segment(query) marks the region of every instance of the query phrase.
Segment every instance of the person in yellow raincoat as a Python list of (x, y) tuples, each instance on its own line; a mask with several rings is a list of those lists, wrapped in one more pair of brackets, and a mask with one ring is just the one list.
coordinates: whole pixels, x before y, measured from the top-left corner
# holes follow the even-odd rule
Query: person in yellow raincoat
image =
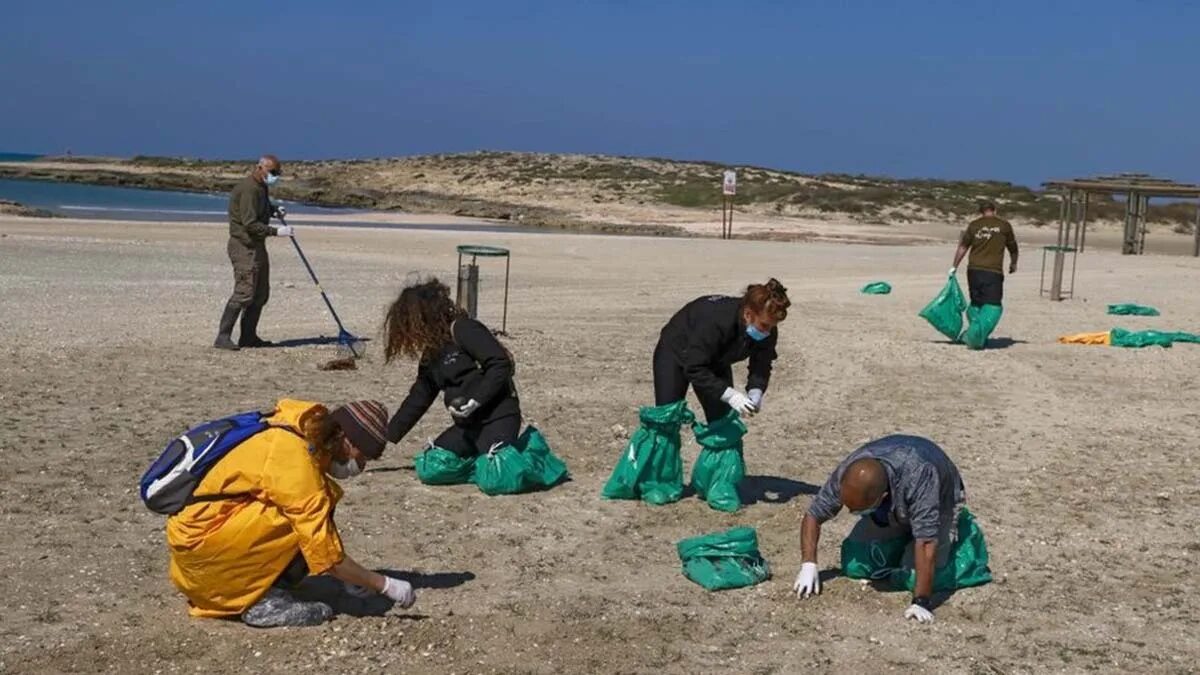
[(169, 570), (171, 581), (188, 598), (192, 617), (239, 617), (252, 626), (315, 625), (332, 618), (332, 607), (322, 602), (300, 602), (287, 589), (309, 575), (328, 574), (346, 583), (348, 591), (361, 597), (376, 591), (407, 609), (416, 599), (410, 583), (367, 570), (346, 555), (332, 513), (343, 492), (332, 478), (349, 478), (358, 474), (369, 460), (378, 459), (386, 444), (387, 408), (375, 401), (356, 401), (331, 411), (321, 404), (283, 399), (266, 421), (271, 427), (247, 439), (215, 463), (197, 486), (190, 504), (167, 520), (166, 534), (171, 556)]

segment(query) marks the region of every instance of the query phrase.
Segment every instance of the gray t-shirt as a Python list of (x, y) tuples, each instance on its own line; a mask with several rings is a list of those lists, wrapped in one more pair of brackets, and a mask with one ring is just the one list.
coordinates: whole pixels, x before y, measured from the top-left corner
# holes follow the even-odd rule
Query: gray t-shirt
[(892, 435), (870, 442), (856, 450), (840, 463), (811, 503), (807, 513), (822, 523), (836, 516), (842, 508), (840, 489), (843, 474), (850, 464), (862, 458), (874, 458), (884, 466), (888, 477), (892, 518), (897, 522), (910, 524), (915, 539), (936, 539), (942, 525), (955, 516), (965, 499), (965, 489), (958, 469), (941, 448), (928, 439), (905, 435)]

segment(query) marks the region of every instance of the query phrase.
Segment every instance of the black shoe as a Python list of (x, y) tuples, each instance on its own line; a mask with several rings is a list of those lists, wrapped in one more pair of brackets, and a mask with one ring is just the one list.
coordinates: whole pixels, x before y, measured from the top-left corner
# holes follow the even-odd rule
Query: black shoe
[(253, 336), (249, 338), (242, 337), (237, 344), (240, 348), (265, 348), (274, 347), (276, 343), (262, 339), (257, 336)]
[(240, 347), (237, 343), (234, 343), (229, 335), (219, 335), (213, 345), (214, 348), (232, 351), (238, 351)]

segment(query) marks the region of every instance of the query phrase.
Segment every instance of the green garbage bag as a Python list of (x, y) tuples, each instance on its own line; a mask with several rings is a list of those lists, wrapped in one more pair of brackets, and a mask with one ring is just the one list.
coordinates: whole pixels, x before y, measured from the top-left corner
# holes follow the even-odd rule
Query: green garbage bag
[(1119, 347), (1136, 348), (1150, 346), (1171, 347), (1174, 342), (1200, 343), (1200, 335), (1185, 332), (1149, 330), (1139, 331), (1130, 331), (1119, 328), (1115, 328), (1110, 331), (1110, 345)]
[(1109, 304), (1106, 311), (1110, 315), (1125, 315), (1148, 316), (1159, 316), (1160, 312), (1156, 308), (1130, 303), (1125, 303), (1121, 304)]
[[(933, 591), (938, 592), (946, 592), (986, 584), (992, 580), (988, 562), (988, 551), (982, 531), (970, 512), (964, 507), (960, 513), (957, 524), (957, 538), (945, 565), (934, 572)], [(915, 588), (916, 578), (916, 570), (903, 564), (899, 569), (893, 570), (889, 576), (891, 584), (895, 588), (911, 591)]]
[(717, 533), (681, 540), (677, 545), (677, 551), (683, 566), (683, 573), (690, 580), (711, 591), (744, 587), (757, 584), (771, 577), (769, 566), (759, 553), (756, 530), (749, 527), (737, 527), (722, 533)]
[(694, 415), (687, 407), (685, 399), (670, 404), (643, 407), (639, 413), (641, 424), (630, 440), (602, 491), (602, 496), (607, 499), (640, 499), (651, 504), (660, 505), (678, 501), (683, 495), (683, 470), (680, 449), (681, 444), (680, 429), (683, 424), (694, 422)]
[[(906, 560), (911, 558), (910, 550), (913, 540), (909, 533), (898, 537), (875, 540), (846, 538), (841, 545), (841, 567), (846, 577), (858, 579), (886, 580), (891, 587), (911, 591), (915, 585), (915, 571)], [(957, 523), (957, 540), (947, 558), (947, 564), (934, 571), (934, 592), (942, 592), (980, 585), (991, 581), (987, 549), (983, 534), (970, 512), (964, 507), (960, 513)]]
[(962, 333), (963, 320), (962, 315), (967, 306), (966, 300), (955, 276), (951, 276), (939, 294), (920, 312), (919, 316), (925, 319), (937, 330), (950, 339), (957, 341)]
[(454, 453), (438, 446), (430, 445), (414, 459), (416, 474), (420, 482), (429, 485), (447, 485), (468, 483), (472, 481), (475, 462), (475, 457), (461, 457)]
[(881, 539), (870, 538), (856, 539), (853, 531), (841, 543), (841, 569), (848, 578), (857, 579), (882, 579), (888, 577), (892, 571), (900, 567), (907, 547), (912, 540), (911, 536), (906, 534), (901, 536)]
[(968, 326), (962, 337), (963, 342), (971, 349), (977, 350), (982, 349), (986, 346), (987, 340), (998, 324), (1003, 312), (1002, 306), (993, 304), (986, 304), (981, 306), (970, 305), (967, 309)]
[(889, 283), (881, 281), (869, 283), (862, 288), (860, 293), (875, 295), (886, 295), (891, 293), (892, 287)]
[(730, 410), (727, 415), (707, 425), (697, 421), (692, 424), (696, 439), (702, 449), (693, 467), (691, 485), (698, 495), (707, 501), (710, 507), (719, 511), (734, 512), (740, 509), (742, 503), (736, 488), (745, 476), (745, 468), (742, 439), (747, 429), (736, 410)]
[(565, 464), (553, 454), (541, 433), (535, 427), (527, 427), (514, 446), (507, 444), (476, 458), (472, 481), (487, 495), (516, 494), (551, 487), (566, 478), (568, 474)]

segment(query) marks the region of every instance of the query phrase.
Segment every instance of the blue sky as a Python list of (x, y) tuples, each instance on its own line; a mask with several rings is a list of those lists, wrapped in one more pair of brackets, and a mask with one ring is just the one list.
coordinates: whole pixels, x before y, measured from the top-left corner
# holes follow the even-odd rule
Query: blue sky
[(0, 150), (128, 155), (140, 153), (239, 158), (270, 150), (286, 158), (385, 156), (484, 149), (648, 155), (763, 165), (812, 172), (826, 171), (951, 178), (995, 178), (1033, 184), (1049, 177), (1127, 170), (1200, 181), (1200, 93), (1194, 69), (1200, 62), (1200, 3), (1158, 1), (960, 2), (438, 2), (227, 2), (0, 0)]

